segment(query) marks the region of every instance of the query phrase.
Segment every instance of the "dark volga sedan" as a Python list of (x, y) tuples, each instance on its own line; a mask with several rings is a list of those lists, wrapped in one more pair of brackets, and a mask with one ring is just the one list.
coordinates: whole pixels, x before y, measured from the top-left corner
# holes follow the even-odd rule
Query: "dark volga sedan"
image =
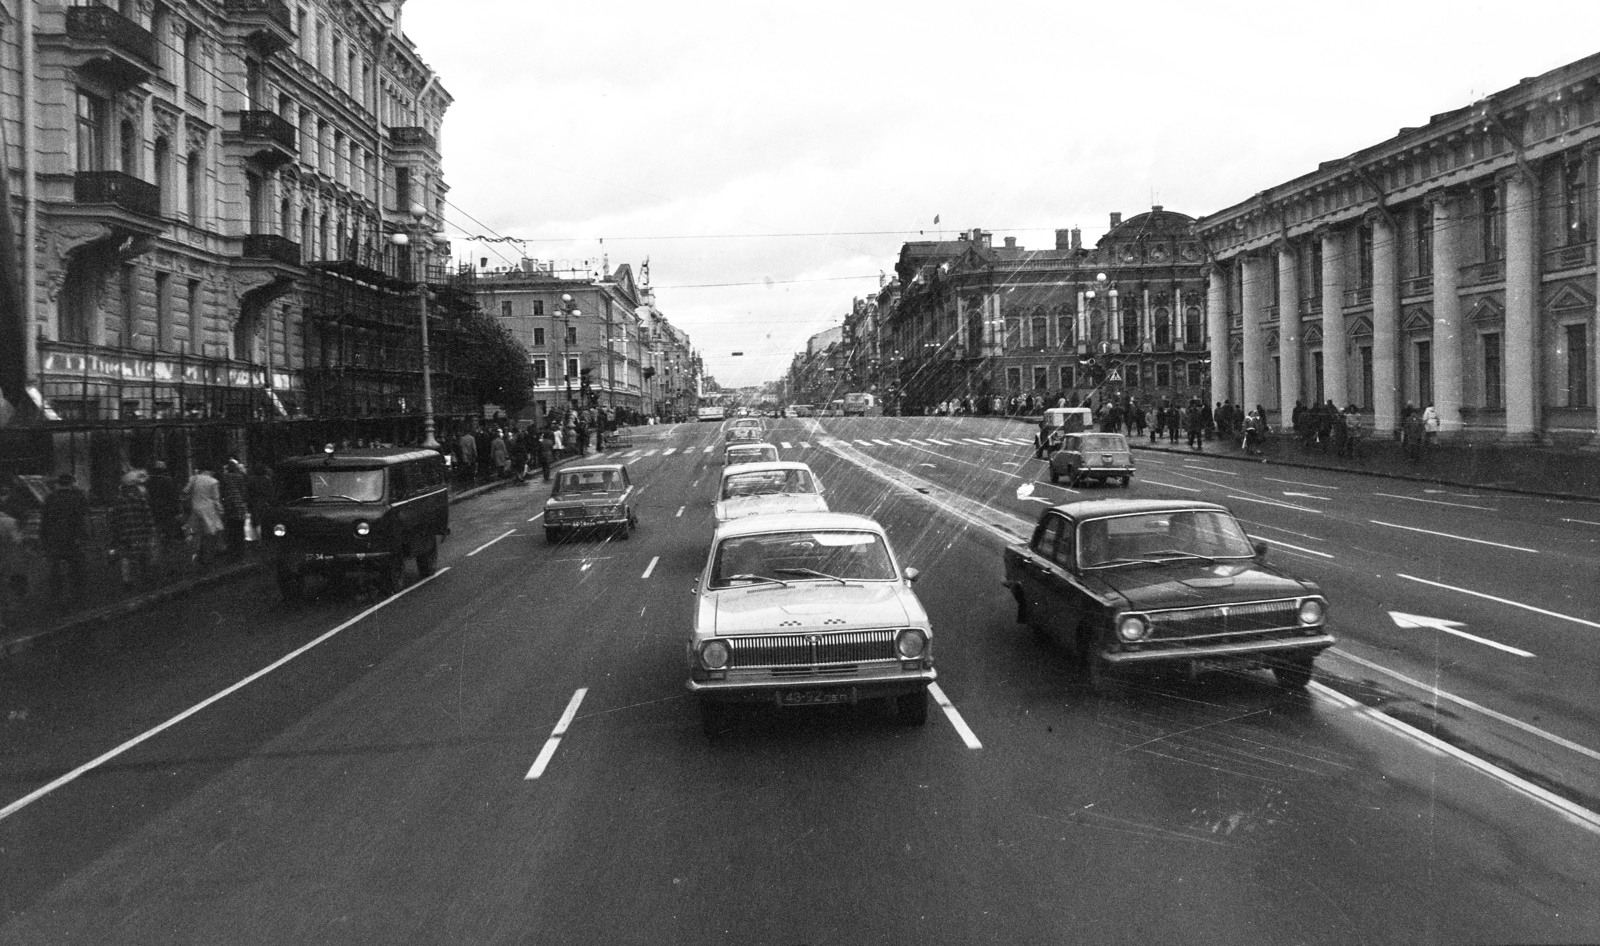
[(1226, 507), (1201, 501), (1096, 500), (1063, 504), (1044, 511), (1029, 542), (1008, 547), (1004, 553), (1006, 581), (1016, 600), (1018, 621), (1072, 649), (1090, 686), (1103, 692), (1115, 690), (1126, 673), (1139, 669), (1179, 669), (1189, 672), (1250, 666), (1269, 667), (1284, 688), (1299, 689), (1310, 683), (1314, 657), (1335, 642), (1325, 627), (1327, 604), (1316, 584), (1295, 578), (1265, 563), (1266, 543), (1253, 542)]

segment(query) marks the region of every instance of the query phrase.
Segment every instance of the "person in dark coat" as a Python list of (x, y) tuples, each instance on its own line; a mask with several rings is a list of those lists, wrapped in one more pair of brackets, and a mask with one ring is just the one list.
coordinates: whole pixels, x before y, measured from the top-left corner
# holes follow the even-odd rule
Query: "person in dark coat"
[(160, 545), (164, 547), (176, 546), (183, 540), (183, 511), (180, 498), (180, 490), (163, 461), (156, 460), (152, 465), (144, 484), (146, 498), (155, 522), (156, 532)]
[(249, 512), (248, 501), (248, 478), (242, 465), (235, 459), (229, 459), (220, 478), (223, 514), (225, 550), (232, 555), (244, 551), (244, 539), (245, 523)]
[(264, 464), (258, 464), (254, 472), (247, 475), (247, 508), (251, 521), (257, 530), (263, 528), (271, 508), (276, 502), (276, 492), (273, 479)]
[(556, 438), (551, 428), (547, 426), (540, 435), (537, 446), (538, 460), (544, 481), (548, 483), (551, 479), (551, 469), (555, 460), (556, 448)]
[(147, 499), (144, 487), (148, 477), (143, 470), (132, 470), (122, 478), (118, 499), (111, 510), (111, 533), (124, 589), (131, 589), (137, 581), (148, 581), (155, 558), (157, 534), (155, 521)]
[(71, 589), (82, 589), (86, 581), (84, 555), (82, 545), (88, 534), (89, 501), (87, 495), (76, 486), (73, 474), (63, 473), (58, 476), (56, 489), (45, 499), (41, 512), (39, 531), (40, 549), (49, 562), (52, 592), (61, 598)]

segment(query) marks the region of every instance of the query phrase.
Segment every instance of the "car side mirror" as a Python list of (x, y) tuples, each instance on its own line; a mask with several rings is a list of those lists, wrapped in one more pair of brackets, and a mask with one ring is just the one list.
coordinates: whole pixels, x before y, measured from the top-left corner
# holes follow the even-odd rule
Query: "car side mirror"
[(1258, 562), (1264, 562), (1266, 558), (1268, 549), (1268, 545), (1264, 540), (1256, 539), (1252, 539), (1252, 546), (1255, 553), (1255, 557)]
[(915, 582), (920, 574), (919, 570), (914, 567), (906, 567), (904, 570), (904, 576), (908, 582)]

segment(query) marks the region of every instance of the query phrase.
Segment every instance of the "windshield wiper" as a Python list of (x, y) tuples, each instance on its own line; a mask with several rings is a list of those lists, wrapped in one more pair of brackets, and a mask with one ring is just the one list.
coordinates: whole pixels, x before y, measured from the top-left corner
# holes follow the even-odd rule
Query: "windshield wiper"
[(1208, 556), (1190, 552), (1174, 549), (1170, 549), (1149, 553), (1154, 556), (1168, 556), (1182, 559), (1203, 561), (1209, 563), (1215, 563), (1216, 559), (1214, 556)]
[(736, 581), (752, 581), (764, 583), (773, 583), (778, 584), (784, 587), (791, 587), (790, 583), (774, 577), (749, 573), (732, 574), (723, 580), (730, 583)]
[(841, 577), (824, 573), (814, 569), (802, 567), (788, 567), (776, 569), (779, 573), (804, 575), (837, 581), (844, 585), (849, 585), (848, 581)]
[(372, 502), (372, 500), (361, 499), (346, 495), (331, 495), (326, 494), (322, 495), (301, 497), (299, 501), (304, 501), (308, 500), (314, 502), (328, 500), (342, 500), (361, 503)]

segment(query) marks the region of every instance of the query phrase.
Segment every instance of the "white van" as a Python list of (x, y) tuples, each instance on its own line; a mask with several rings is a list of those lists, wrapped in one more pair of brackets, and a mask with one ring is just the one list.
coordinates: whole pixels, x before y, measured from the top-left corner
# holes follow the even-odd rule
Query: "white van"
[(1043, 459), (1060, 447), (1062, 437), (1068, 433), (1093, 430), (1093, 413), (1088, 407), (1053, 407), (1045, 410), (1035, 437), (1035, 459)]

